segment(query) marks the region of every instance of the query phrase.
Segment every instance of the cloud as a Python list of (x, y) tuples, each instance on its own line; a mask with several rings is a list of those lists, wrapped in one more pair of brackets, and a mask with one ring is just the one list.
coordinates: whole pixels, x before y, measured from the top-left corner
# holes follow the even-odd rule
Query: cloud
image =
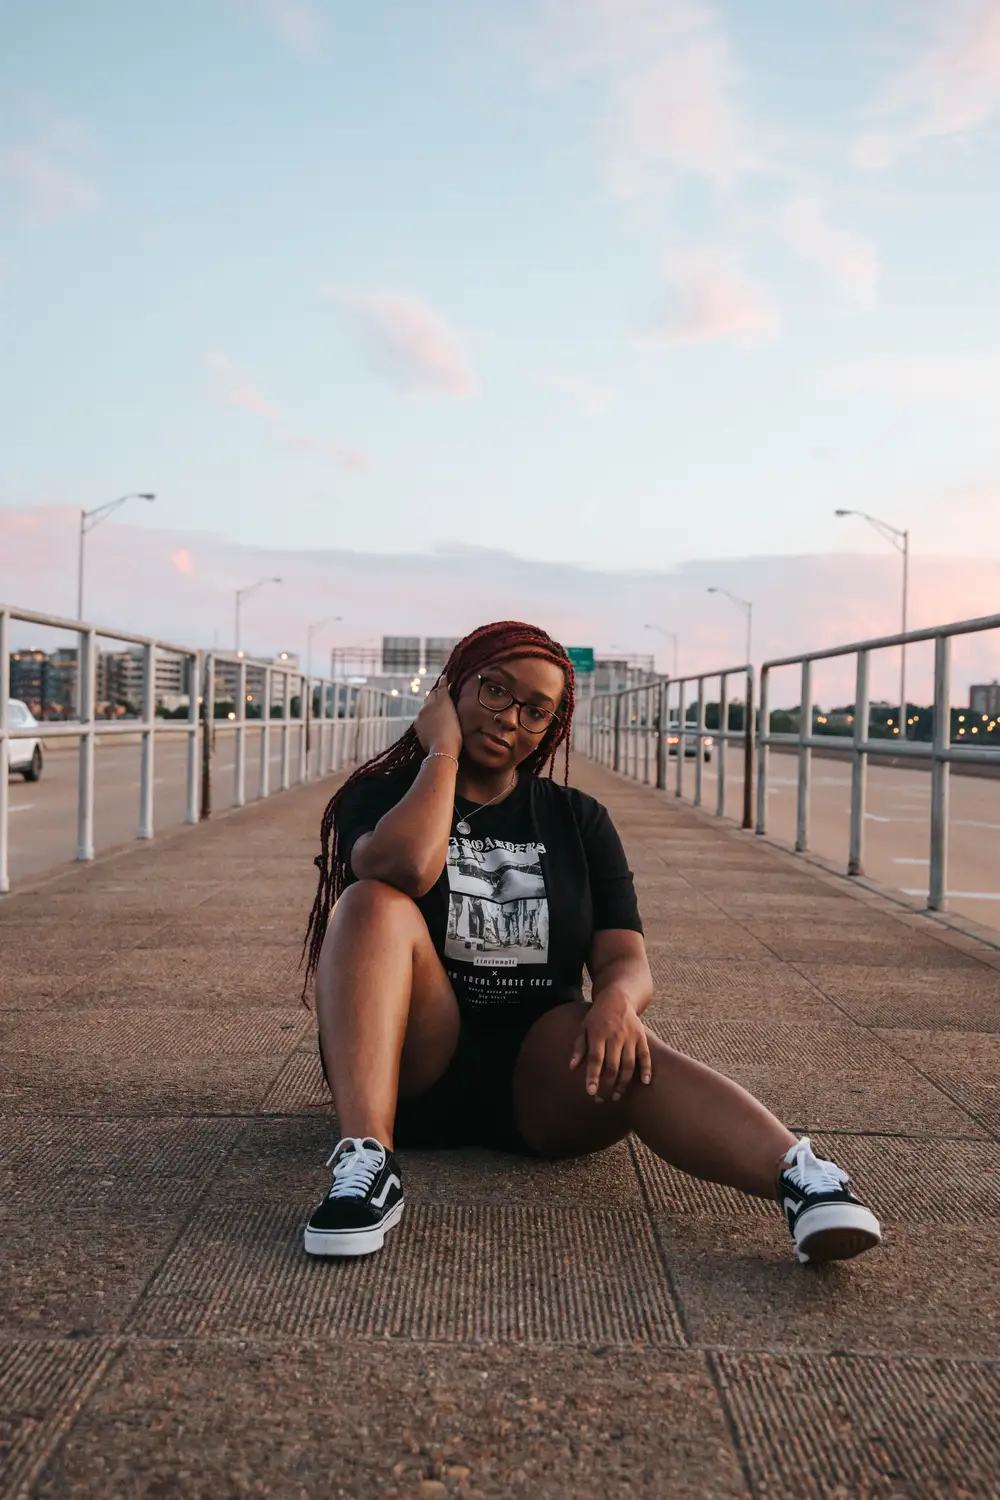
[(263, 17), (292, 49), (301, 54), (312, 52), (318, 43), (320, 32), (320, 20), (316, 8), (306, 0), (239, 0), (242, 5)]
[(931, 34), (912, 60), (883, 85), (869, 112), (871, 119), (882, 122), (859, 136), (853, 147), (854, 161), (868, 170), (886, 169), (927, 139), (946, 136), (968, 136), (1000, 112), (1000, 4), (995, 0), (948, 0), (927, 10), (931, 20)]
[(595, 79), (603, 91), (608, 125), (611, 188), (623, 197), (644, 191), (664, 169), (702, 175), (724, 184), (765, 164), (760, 132), (743, 116), (736, 99), (740, 77), (725, 29), (711, 0), (551, 0), (536, 44), (543, 60), (540, 77), (549, 84), (564, 84), (576, 78)]
[(195, 576), (195, 566), (189, 550), (185, 548), (179, 548), (171, 553), (171, 562), (177, 572), (186, 576)]
[(597, 386), (577, 377), (552, 371), (542, 371), (537, 377), (538, 383), (571, 399), (582, 413), (589, 418), (596, 419), (606, 415), (614, 399), (614, 391), (608, 387)]
[(456, 397), (468, 397), (476, 392), (476, 383), (462, 335), (435, 309), (414, 297), (400, 293), (350, 294), (327, 288), (326, 293), (346, 306), (373, 366), (388, 380), (407, 391), (445, 394)]
[(849, 302), (861, 309), (872, 309), (877, 300), (879, 266), (877, 251), (872, 244), (852, 232), (836, 227), (826, 219), (819, 198), (802, 195), (790, 201), (780, 214), (779, 227), (785, 243), (801, 258), (829, 275)]
[(60, 164), (51, 150), (43, 143), (10, 146), (0, 152), (0, 176), (8, 181), (18, 193), (29, 216), (34, 220), (48, 223), (93, 208), (99, 199), (96, 191), (86, 179)]
[(729, 252), (713, 247), (704, 247), (671, 256), (667, 266), (667, 279), (675, 288), (677, 294), (667, 312), (639, 337), (639, 343), (649, 346), (663, 346), (702, 341), (725, 340), (747, 347), (767, 341), (776, 335), (779, 327), (778, 312), (768, 292), (745, 273), (738, 258)]
[(310, 452), (331, 459), (344, 468), (357, 473), (371, 466), (368, 456), (358, 450), (290, 430), (281, 411), (264, 398), (245, 373), (229, 356), (220, 351), (211, 351), (205, 355), (205, 364), (213, 373), (223, 400), (229, 405), (246, 411), (262, 419), (271, 429), (276, 440), (287, 446)]
[(872, 358), (828, 368), (824, 373), (825, 382), (834, 387), (898, 400), (936, 404), (982, 401), (994, 405), (1000, 397), (1000, 358), (992, 356), (915, 356)]

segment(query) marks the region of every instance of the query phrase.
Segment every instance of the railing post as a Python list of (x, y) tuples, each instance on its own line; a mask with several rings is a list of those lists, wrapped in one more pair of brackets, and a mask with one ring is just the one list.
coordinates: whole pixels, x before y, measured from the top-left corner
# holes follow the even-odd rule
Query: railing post
[(308, 779), (308, 751), (309, 717), (311, 709), (311, 682), (307, 683), (305, 676), (300, 673), (299, 680), (300, 689), (299, 764), (299, 773), (298, 777), (300, 784), (305, 783)]
[(233, 807), (241, 807), (245, 806), (246, 731), (247, 664), (245, 658), (240, 658), (237, 668), (235, 742)]
[(187, 658), (188, 718), (186, 768), (186, 820), (189, 825), (198, 823), (198, 718), (200, 675), (200, 653), (195, 653)]
[(9, 867), (9, 760), (7, 732), (8, 701), (10, 684), (9, 665), (10, 637), (9, 610), (0, 609), (0, 894), (6, 894), (10, 890)]
[(93, 832), (95, 751), (96, 741), (94, 716), (95, 708), (95, 632), (91, 629), (82, 629), (79, 636), (80, 644), (77, 674), (81, 727), (87, 726), (80, 739), (78, 789), (78, 822), (77, 861), (92, 861), (94, 856)]
[(950, 681), (951, 651), (951, 637), (940, 636), (935, 638), (934, 677), (934, 726), (932, 750), (930, 852), (928, 910), (945, 911), (947, 906), (950, 765), (944, 756), (950, 747), (951, 731)]
[(262, 723), (259, 752), (259, 765), (258, 794), (261, 801), (269, 795), (270, 772), (270, 728), (273, 685), (272, 669), (265, 665), (262, 710)]
[[(765, 665), (761, 672), (758, 709), (757, 746), (758, 755), (757, 782), (756, 831), (758, 835), (766, 835), (767, 789), (767, 778), (770, 728), (769, 719), (769, 670)], [(749, 722), (746, 727), (749, 734), (753, 727)]]
[(686, 679), (681, 679), (678, 684), (677, 733), (677, 744), (676, 748), (677, 756), (675, 794), (676, 798), (681, 799), (683, 795), (685, 744), (684, 732), (686, 725), (686, 712), (685, 693)]
[(864, 747), (868, 733), (869, 705), (869, 651), (859, 651), (857, 656), (852, 749), (851, 804), (848, 876), (864, 875), (866, 798), (867, 790), (868, 755)]
[(283, 717), (281, 739), (281, 754), (280, 787), (282, 791), (288, 790), (290, 785), (290, 729), (291, 707), (291, 675), (290, 670), (286, 668), (283, 673)]
[(753, 785), (756, 724), (755, 715), (754, 670), (752, 664), (748, 664), (746, 670), (746, 695), (744, 709), (744, 742), (743, 815), (742, 828), (749, 831), (754, 828), (754, 789)]
[(705, 718), (706, 711), (705, 700), (705, 676), (699, 676), (697, 680), (698, 689), (697, 693), (696, 748), (694, 805), (699, 808), (702, 804), (704, 752)]
[(643, 720), (644, 770), (643, 780), (645, 785), (650, 785), (650, 754), (651, 712), (652, 696), (650, 688), (647, 684), (643, 691)]
[(812, 704), (811, 661), (804, 660), (801, 667), (800, 713), (798, 765), (797, 824), (795, 847), (796, 852), (807, 852), (809, 845), (809, 826), (811, 779), (811, 751), (806, 742), (812, 731)]
[(666, 708), (669, 680), (661, 682), (658, 686), (657, 696), (656, 719), (657, 746), (656, 751), (656, 786), (658, 790), (664, 790), (666, 783), (666, 747), (665, 734)]
[(156, 648), (152, 643), (143, 648), (143, 683), (142, 716), (144, 726), (141, 738), (140, 809), (138, 839), (152, 839), (154, 831), (153, 809), (155, 752), (154, 730), (155, 722), (155, 682)]
[(211, 759), (213, 746), (214, 724), (214, 696), (215, 662), (214, 653), (207, 653), (204, 662), (204, 679), (202, 697), (202, 750), (201, 767), (202, 777), (200, 818), (205, 821), (211, 817), (212, 803)]
[(717, 779), (716, 816), (722, 818), (725, 812), (726, 758), (728, 746), (728, 677), (724, 671), (720, 676), (720, 686), (718, 712), (719, 720), (716, 740), (717, 758)]
[(613, 754), (612, 769), (617, 773), (620, 769), (620, 746), (621, 714), (622, 694), (617, 694), (615, 701), (613, 739)]

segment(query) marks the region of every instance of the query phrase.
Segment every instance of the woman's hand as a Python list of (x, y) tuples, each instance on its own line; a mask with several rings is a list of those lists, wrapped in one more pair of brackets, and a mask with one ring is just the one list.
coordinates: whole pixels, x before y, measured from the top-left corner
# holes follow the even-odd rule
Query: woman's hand
[(588, 1007), (575, 1043), (569, 1066), (575, 1070), (586, 1058), (586, 1087), (594, 1102), (619, 1101), (637, 1072), (645, 1085), (651, 1082), (652, 1068), (647, 1035), (637, 1012), (625, 997), (608, 991)]
[(462, 730), (455, 706), (449, 694), (447, 681), (443, 676), (439, 684), (429, 692), (418, 714), (413, 726), (424, 751), (436, 751), (459, 758), (463, 743)]

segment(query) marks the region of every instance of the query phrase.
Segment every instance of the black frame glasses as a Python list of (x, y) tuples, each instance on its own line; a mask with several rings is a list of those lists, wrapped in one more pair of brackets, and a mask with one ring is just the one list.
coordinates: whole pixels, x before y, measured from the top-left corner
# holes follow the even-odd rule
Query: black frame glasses
[[(505, 686), (477, 673), (479, 683), (478, 700), (480, 705), (496, 712), (503, 712), (516, 704), (518, 711), (518, 722), (525, 731), (535, 736), (543, 735), (558, 721), (559, 716), (556, 712), (545, 709), (536, 704), (517, 699)], [(544, 721), (540, 726), (526, 723), (524, 717), (524, 709), (544, 716)], [(487, 702), (483, 697), (484, 688), (490, 688), (503, 697), (502, 703), (498, 698)]]

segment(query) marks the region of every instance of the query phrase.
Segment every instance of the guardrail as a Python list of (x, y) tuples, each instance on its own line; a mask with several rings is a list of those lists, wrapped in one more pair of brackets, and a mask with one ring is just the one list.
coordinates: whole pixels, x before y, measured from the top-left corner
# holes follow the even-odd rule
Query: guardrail
[[(767, 833), (767, 787), (768, 753), (771, 746), (792, 745), (798, 748), (796, 852), (809, 852), (811, 752), (840, 744), (852, 750), (850, 837), (847, 875), (864, 876), (868, 757), (931, 759), (931, 788), (928, 910), (947, 911), (948, 825), (949, 771), (953, 763), (1000, 765), (1000, 748), (959, 746), (951, 743), (951, 641), (956, 637), (1000, 628), (1000, 614), (875, 639), (765, 662), (761, 670), (756, 832), (763, 835)], [(873, 738), (869, 736), (869, 673), (871, 652), (925, 642), (934, 642), (933, 738), (931, 742)], [(849, 737), (813, 734), (812, 663), (854, 655), (856, 677), (853, 731)], [(769, 710), (770, 676), (776, 669), (799, 666), (801, 674), (798, 733), (771, 733)]]
[[(279, 791), (291, 786), (293, 739), (298, 782), (307, 782), (378, 754), (397, 738), (414, 718), (417, 705), (383, 690), (306, 674), (294, 666), (212, 651), (207, 653), (148, 637), (0, 605), (0, 895), (9, 892), (9, 743), (18, 739), (75, 739), (79, 745), (76, 859), (89, 862), (94, 856), (94, 763), (98, 740), (139, 734), (141, 742), (137, 838), (150, 839), (154, 834), (155, 746), (160, 737), (186, 737), (186, 822), (192, 824), (211, 816), (214, 790), (212, 759), (218, 735), (231, 732), (236, 740), (231, 806), (246, 804), (248, 735), (258, 735), (257, 798), (270, 795), (271, 732), (281, 733)], [(10, 627), (12, 620), (75, 634), (79, 641), (77, 687), (78, 721), (44, 721), (18, 729), (7, 721), (10, 692)], [(107, 720), (96, 717), (97, 642), (102, 638), (142, 649), (142, 707), (138, 718)], [(167, 719), (156, 715), (156, 662), (159, 651), (181, 658), (189, 713), (184, 719)], [(220, 669), (228, 669), (234, 707), (228, 720), (215, 719), (215, 710)], [(249, 673), (264, 681), (260, 719), (247, 715)]]
[[(670, 756), (676, 756), (674, 796), (685, 797), (685, 763), (690, 747), (695, 763), (692, 805), (703, 805), (705, 751), (718, 744), (715, 816), (725, 817), (726, 779), (726, 746), (732, 742), (743, 746), (744, 764), (742, 827), (753, 828), (754, 678), (753, 667), (746, 664), (677, 678), (663, 677), (637, 687), (580, 699), (574, 719), (574, 749), (622, 774), (666, 791)], [(718, 683), (718, 728), (709, 729), (706, 723), (709, 684)], [(742, 706), (742, 727), (730, 728), (730, 704), (739, 701)], [(739, 700), (729, 698), (729, 683), (734, 678), (744, 678), (744, 692)], [(696, 718), (687, 718), (692, 708)]]

